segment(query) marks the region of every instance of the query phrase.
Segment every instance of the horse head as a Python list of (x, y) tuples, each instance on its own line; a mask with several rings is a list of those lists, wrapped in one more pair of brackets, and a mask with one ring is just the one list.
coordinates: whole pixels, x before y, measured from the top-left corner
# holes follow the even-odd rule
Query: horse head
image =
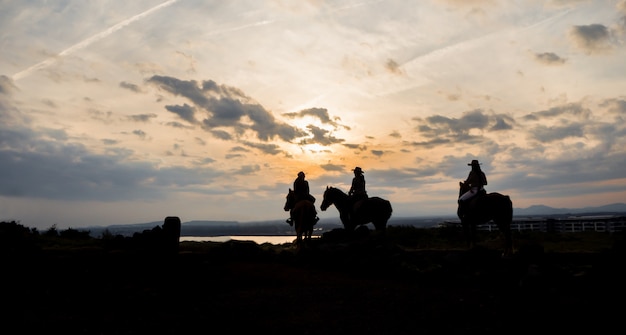
[(320, 208), (322, 211), (326, 211), (327, 208), (333, 203), (330, 198), (329, 193), (331, 189), (331, 187), (327, 186), (325, 191), (323, 195), (323, 200), (320, 206)]
[(288, 211), (292, 209), (294, 206), (295, 196), (294, 192), (290, 187), (288, 193), (286, 196), (286, 201), (284, 207), (284, 211)]
[(459, 184), (459, 197), (465, 193), (465, 192), (469, 191), (470, 187), (469, 184), (465, 183), (464, 181), (460, 181)]
[(346, 193), (339, 189), (331, 186), (331, 187), (327, 186), (323, 196), (323, 200), (320, 206), (321, 210), (325, 211), (329, 206), (334, 204), (336, 206), (339, 204), (340, 207), (345, 204), (346, 200), (349, 196)]

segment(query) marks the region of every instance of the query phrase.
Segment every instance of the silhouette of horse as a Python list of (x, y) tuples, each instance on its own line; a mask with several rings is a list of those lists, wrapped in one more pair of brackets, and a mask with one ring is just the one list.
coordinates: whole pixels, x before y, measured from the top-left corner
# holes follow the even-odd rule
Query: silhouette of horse
[(324, 212), (329, 206), (334, 204), (339, 211), (340, 217), (345, 229), (351, 231), (360, 225), (364, 225), (371, 222), (374, 226), (376, 230), (382, 232), (386, 231), (387, 222), (391, 216), (392, 212), (392, 208), (389, 201), (378, 197), (371, 197), (358, 201), (352, 206), (350, 204), (349, 195), (337, 188), (327, 186), (323, 196), (323, 201), (319, 208)]
[[(465, 205), (463, 210), (460, 203), (457, 211), (457, 215), (461, 221), (464, 233), (469, 247), (472, 248), (476, 245), (476, 235), (477, 225), (483, 224), (491, 220), (495, 223), (504, 237), (505, 242), (503, 256), (509, 256), (513, 251), (511, 231), (511, 225), (513, 214), (513, 206), (510, 197), (496, 192), (489, 193), (483, 192), (471, 198)], [(460, 184), (459, 197), (471, 188), (461, 180)]]
[(303, 241), (307, 241), (311, 239), (314, 226), (316, 222), (317, 212), (313, 202), (308, 200), (301, 200), (296, 203), (295, 192), (290, 188), (285, 200), (284, 211), (289, 211), (294, 222), (294, 227), (297, 235), (296, 244), (297, 246), (301, 246)]

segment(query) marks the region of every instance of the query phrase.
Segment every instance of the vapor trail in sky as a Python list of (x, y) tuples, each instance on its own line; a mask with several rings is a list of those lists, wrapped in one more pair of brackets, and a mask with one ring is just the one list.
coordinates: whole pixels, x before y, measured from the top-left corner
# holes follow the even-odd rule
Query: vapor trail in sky
[(108, 36), (126, 26), (134, 22), (144, 18), (157, 11), (173, 4), (179, 0), (169, 0), (121, 22), (113, 26), (70, 47), (62, 51), (55, 57), (49, 58), (26, 69), (13, 75), (12, 78), (15, 81), (23, 78), (29, 75), (33, 72), (47, 67), (56, 62), (59, 57), (67, 56), (100, 40)]

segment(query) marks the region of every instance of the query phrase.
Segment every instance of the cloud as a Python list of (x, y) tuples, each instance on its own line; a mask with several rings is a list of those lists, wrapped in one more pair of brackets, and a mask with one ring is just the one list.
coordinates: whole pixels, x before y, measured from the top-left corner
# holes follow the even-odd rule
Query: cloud
[(588, 118), (591, 113), (591, 111), (583, 106), (582, 103), (569, 103), (567, 104), (553, 107), (546, 110), (535, 112), (530, 113), (522, 116), (523, 119), (529, 121), (542, 121), (540, 120), (555, 118), (563, 115), (568, 116), (576, 116), (584, 119)]
[(261, 170), (260, 166), (257, 164), (253, 165), (246, 165), (242, 166), (237, 170), (236, 170), (235, 174), (240, 175), (252, 175)]
[(211, 130), (209, 131), (212, 135), (212, 136), (218, 139), (225, 140), (232, 140), (232, 136), (228, 132), (221, 130)]
[[(184, 109), (171, 107), (167, 109), (191, 121), (191, 107), (195, 109), (197, 114), (198, 109), (205, 111), (207, 116), (201, 122), (205, 130), (214, 134), (217, 128), (229, 128), (240, 137), (247, 131), (252, 131), (260, 141), (267, 141), (277, 138), (287, 141), (291, 141), (299, 137), (304, 137), (306, 133), (294, 127), (277, 121), (273, 115), (237, 88), (221, 85), (211, 80), (200, 83), (194, 80), (186, 81), (171, 77), (155, 75), (145, 81), (176, 96), (181, 96), (186, 98), (194, 105)], [(218, 133), (224, 138), (223, 133)]]
[(563, 64), (567, 61), (556, 54), (551, 52), (546, 52), (544, 53), (535, 53), (534, 55), (534, 59), (539, 62), (546, 65), (561, 65)]
[(601, 24), (593, 24), (587, 25), (573, 26), (570, 31), (570, 36), (575, 45), (576, 46), (590, 54), (601, 53), (607, 51), (610, 47), (610, 38), (609, 29), (605, 26)]
[(70, 55), (77, 51), (86, 47), (110, 35), (134, 22), (142, 19), (161, 9), (171, 5), (179, 0), (170, 0), (151, 8), (139, 14), (135, 15), (116, 24), (103, 31), (84, 40), (64, 50), (54, 57), (49, 58), (26, 69), (17, 73), (12, 76), (13, 80), (18, 80), (27, 76), (33, 72), (47, 67), (55, 63), (62, 57)]
[(348, 148), (360, 151), (364, 151), (367, 150), (367, 146), (362, 144), (345, 143), (344, 146)]
[(429, 116), (424, 119), (416, 118), (413, 120), (418, 121), (417, 131), (422, 135), (428, 138), (439, 138), (433, 142), (426, 142), (422, 144), (447, 143), (439, 137), (443, 136), (451, 138), (467, 138), (470, 130), (474, 129), (481, 130), (489, 129), (490, 130), (505, 130), (512, 129), (511, 123), (513, 122), (513, 119), (505, 115), (488, 114), (479, 108), (465, 113), (459, 118), (451, 118), (440, 115)]
[(8, 95), (17, 89), (12, 79), (4, 75), (0, 75), (0, 94), (4, 95)]
[[(301, 118), (305, 116), (312, 116), (320, 120), (324, 124), (328, 124), (333, 126), (337, 128), (337, 127), (341, 126), (345, 128), (345, 129), (349, 129), (349, 127), (341, 125), (335, 121), (331, 120), (327, 108), (310, 108), (308, 109), (304, 109), (298, 112), (290, 113), (284, 113), (283, 115), (289, 118), (295, 118), (299, 117)], [(334, 120), (340, 120), (340, 117), (335, 117)]]
[(249, 147), (257, 149), (267, 154), (274, 155), (278, 154), (282, 152), (279, 146), (274, 144), (254, 143), (245, 141), (243, 144)]
[(390, 73), (398, 75), (402, 75), (404, 73), (401, 68), (399, 64), (394, 60), (389, 58), (385, 64), (385, 67)]
[(139, 122), (146, 122), (151, 121), (149, 120), (157, 117), (157, 115), (152, 113), (150, 114), (140, 114), (128, 116), (128, 119), (132, 121)]
[(177, 115), (182, 119), (192, 124), (196, 124), (198, 122), (197, 121), (194, 116), (195, 112), (195, 109), (191, 106), (187, 104), (185, 104), (181, 106), (179, 105), (166, 105), (165, 108), (168, 111), (173, 113)]
[(583, 137), (583, 124), (570, 124), (565, 126), (553, 126), (551, 127), (540, 125), (530, 130), (529, 135), (533, 138), (543, 143), (551, 142), (564, 139), (570, 137)]
[(142, 91), (140, 87), (137, 85), (123, 81), (118, 85), (121, 87), (137, 93), (142, 93)]
[(619, 121), (624, 121), (624, 117), (626, 117), (626, 100), (622, 99), (615, 98), (613, 99), (608, 99), (600, 103), (601, 108), (602, 107), (606, 107), (610, 113), (615, 114), (619, 119)]
[(179, 122), (174, 121), (172, 122), (168, 122), (164, 124), (166, 125), (175, 128), (179, 128), (184, 129), (191, 128), (193, 127), (187, 126)]
[(328, 146), (334, 144), (343, 142), (345, 140), (336, 138), (334, 136), (328, 135), (330, 131), (324, 129), (310, 124), (307, 128), (313, 135), (313, 137), (304, 139), (299, 144), (319, 144), (324, 146)]
[[(98, 201), (116, 201), (163, 198), (169, 193), (184, 185), (208, 185), (219, 173), (212, 170), (196, 170), (183, 167), (159, 168), (147, 162), (125, 161), (132, 154), (130, 150), (117, 148), (107, 150), (107, 154), (103, 155), (91, 153), (83, 144), (66, 142), (61, 132), (50, 131), (45, 134), (28, 128), (20, 127), (7, 128), (0, 125), (0, 170), (0, 196), (43, 198), (59, 200)], [(102, 140), (110, 144), (118, 143), (113, 140)], [(51, 136), (58, 139), (55, 141), (46, 140)]]
[(320, 166), (323, 170), (333, 172), (341, 172), (345, 171), (345, 166), (343, 165), (332, 164), (328, 163), (329, 164), (321, 164)]
[(133, 134), (137, 136), (142, 139), (145, 139), (147, 135), (143, 130), (133, 130), (132, 133)]

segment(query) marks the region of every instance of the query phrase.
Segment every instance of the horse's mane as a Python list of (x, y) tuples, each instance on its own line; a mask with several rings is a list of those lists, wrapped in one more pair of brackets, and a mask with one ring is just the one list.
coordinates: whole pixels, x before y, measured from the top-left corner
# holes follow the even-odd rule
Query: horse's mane
[(329, 185), (328, 190), (331, 190), (338, 193), (342, 193), (347, 195), (347, 193), (340, 189), (336, 187), (330, 186)]

